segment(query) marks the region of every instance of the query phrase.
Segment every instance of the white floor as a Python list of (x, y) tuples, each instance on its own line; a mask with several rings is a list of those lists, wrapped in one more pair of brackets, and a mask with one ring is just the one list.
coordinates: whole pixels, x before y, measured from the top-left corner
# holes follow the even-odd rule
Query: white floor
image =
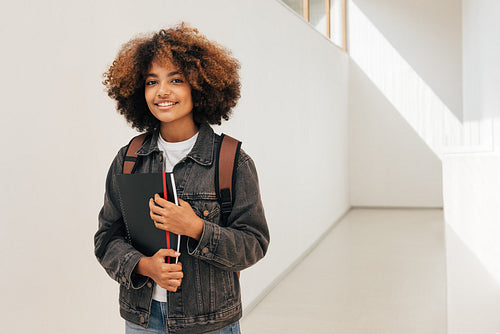
[(342, 221), (338, 223), (309, 256), (309, 260), (297, 267), (252, 310), (241, 319), (242, 334), (281, 333), (390, 334), (446, 334), (446, 277), (443, 210), (355, 209), (350, 211)]

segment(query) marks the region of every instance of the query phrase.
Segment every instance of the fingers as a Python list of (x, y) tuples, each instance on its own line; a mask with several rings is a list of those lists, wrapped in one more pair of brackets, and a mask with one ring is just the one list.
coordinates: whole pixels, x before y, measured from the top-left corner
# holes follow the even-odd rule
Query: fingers
[[(182, 283), (183, 274), (182, 269), (182, 263), (172, 264), (167, 264), (163, 262), (158, 268), (157, 274), (153, 278), (155, 282), (165, 289), (169, 291), (175, 292)], [(166, 256), (171, 256), (176, 257), (181, 254), (171, 249), (160, 249), (154, 256), (163, 258)]]
[(181, 254), (173, 249), (159, 249), (154, 255), (154, 256), (163, 257), (169, 256), (172, 257), (179, 257), (180, 255)]
[(154, 224), (157, 229), (160, 229), (166, 231), (170, 231), (170, 229), (165, 225), (163, 223), (154, 221)]
[(176, 292), (178, 287), (182, 284), (182, 280), (177, 280), (170, 279), (172, 280), (163, 281), (159, 283), (158, 284), (165, 289), (172, 292)]
[(182, 271), (182, 265), (180, 262), (176, 264), (169, 264), (165, 263), (165, 256), (169, 256), (176, 257), (181, 254), (171, 249), (161, 249), (152, 257), (155, 259), (153, 271), (150, 276), (157, 284), (169, 291), (175, 292), (181, 284), (184, 275)]
[(175, 271), (167, 271), (163, 274), (165, 274), (165, 279), (176, 280), (182, 280), (183, 276), (183, 272), (181, 270)]
[(153, 199), (156, 204), (164, 208), (170, 203), (166, 199), (162, 198), (159, 194), (155, 194)]
[(153, 220), (155, 220), (161, 218), (161, 216), (162, 208), (156, 205), (152, 198), (149, 201), (150, 215)]
[(178, 200), (179, 206), (183, 207), (187, 207), (191, 208), (190, 204), (189, 203), (185, 201), (180, 198), (178, 198)]
[(162, 272), (159, 276), (156, 281), (160, 286), (169, 291), (171, 291), (175, 292), (180, 285), (182, 284), (183, 272), (181, 271), (165, 271), (167, 272)]
[(176, 206), (175, 204), (168, 201), (161, 197), (157, 194), (155, 194), (154, 198), (150, 198), (149, 202), (149, 206), (151, 210), (158, 214), (159, 214), (166, 211), (164, 210), (171, 208), (172, 206)]
[(194, 232), (194, 227), (199, 227), (199, 218), (194, 211), (189, 203), (179, 198), (179, 206), (160, 198), (160, 197), (157, 193), (154, 198), (149, 200), (150, 213), (150, 217), (153, 221), (156, 228), (182, 235), (194, 236), (198, 234)]
[(155, 204), (155, 200), (154, 202), (151, 198), (149, 202), (150, 212), (150, 216), (153, 221), (154, 221), (155, 225), (157, 228), (166, 229), (162, 224), (166, 223), (166, 220), (164, 216), (166, 212), (165, 213), (165, 209)]
[(156, 206), (156, 207), (163, 208), (168, 208), (173, 206), (176, 207), (177, 205), (165, 199), (158, 194), (155, 194), (153, 198), (150, 199), (150, 203), (152, 200), (153, 202)]
[(163, 199), (157, 195), (155, 195), (155, 198), (150, 198), (149, 203), (150, 210), (157, 214), (160, 214), (167, 211), (173, 204)]
[(169, 217), (173, 214), (172, 207), (178, 207), (174, 204), (169, 202), (162, 198), (156, 193), (154, 199), (151, 198), (149, 201), (150, 214), (150, 218), (154, 221), (156, 227), (165, 230), (169, 230), (166, 226), (162, 226), (162, 224), (166, 224)]

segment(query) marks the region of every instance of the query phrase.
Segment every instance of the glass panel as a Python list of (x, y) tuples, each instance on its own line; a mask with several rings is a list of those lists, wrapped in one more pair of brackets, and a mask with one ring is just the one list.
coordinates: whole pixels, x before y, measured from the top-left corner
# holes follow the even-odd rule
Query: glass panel
[(304, 15), (303, 0), (283, 0), (284, 3), (287, 4), (287, 5), (301, 16), (303, 17)]
[(326, 5), (326, 0), (310, 0), (310, 23), (320, 32), (326, 36), (327, 34), (327, 28)]
[(331, 40), (337, 45), (344, 48), (343, 43), (344, 43), (343, 39), (344, 35), (343, 12), (343, 0), (330, 0), (331, 2), (330, 12), (331, 20)]

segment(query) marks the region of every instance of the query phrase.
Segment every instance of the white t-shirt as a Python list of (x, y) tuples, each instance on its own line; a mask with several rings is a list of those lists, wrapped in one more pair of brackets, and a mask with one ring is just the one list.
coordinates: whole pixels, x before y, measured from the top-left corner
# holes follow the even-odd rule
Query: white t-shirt
[[(168, 142), (163, 139), (161, 135), (158, 136), (158, 140), (157, 144), (159, 149), (163, 152), (163, 156), (164, 164), (163, 168), (164, 172), (172, 172), (175, 165), (186, 156), (193, 148), (198, 136), (197, 132), (193, 137), (181, 142)], [(163, 302), (167, 302), (167, 291), (155, 283), (153, 294), (153, 299), (157, 301)]]

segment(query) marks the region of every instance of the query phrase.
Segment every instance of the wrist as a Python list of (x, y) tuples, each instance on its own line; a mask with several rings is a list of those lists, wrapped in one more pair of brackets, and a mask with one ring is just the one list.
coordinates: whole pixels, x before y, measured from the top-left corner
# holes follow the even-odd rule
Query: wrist
[(137, 264), (134, 270), (134, 272), (141, 275), (150, 277), (150, 265), (151, 257), (142, 257)]
[(193, 225), (192, 231), (191, 232), (189, 236), (194, 239), (198, 241), (200, 240), (203, 232), (204, 224), (203, 220), (200, 218), (198, 218)]

